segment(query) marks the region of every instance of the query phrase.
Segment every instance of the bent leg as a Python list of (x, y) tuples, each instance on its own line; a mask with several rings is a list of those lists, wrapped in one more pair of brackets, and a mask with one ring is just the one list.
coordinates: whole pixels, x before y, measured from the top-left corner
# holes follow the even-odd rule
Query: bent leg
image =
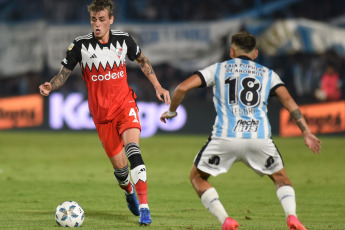
[(127, 194), (130, 194), (134, 192), (130, 183), (129, 169), (128, 168), (127, 158), (125, 154), (124, 149), (122, 149), (121, 152), (112, 157), (109, 157), (109, 159), (114, 169), (114, 174), (120, 187), (124, 190), (125, 190)]
[(269, 176), (271, 179), (275, 184), (277, 188), (284, 186), (291, 186), (292, 188), (292, 184), (290, 180), (287, 176), (285, 169), (284, 168), (279, 171)]
[(125, 194), (128, 208), (134, 215), (139, 216), (139, 203), (135, 193), (135, 191), (132, 184), (130, 180), (129, 170), (128, 167), (127, 158), (125, 154), (124, 149), (122, 149), (121, 152), (112, 157), (109, 158), (114, 168), (114, 174), (120, 187), (125, 191)]
[(144, 162), (142, 158), (141, 151), (139, 145), (140, 130), (136, 128), (131, 128), (123, 132), (122, 136), (125, 147), (125, 152), (130, 163), (131, 175), (137, 192), (140, 205), (144, 205), (146, 207), (148, 203), (147, 200), (147, 179), (146, 168)]
[(210, 175), (197, 169), (195, 165), (193, 164), (190, 175), (190, 180), (195, 190), (199, 197), (200, 197), (201, 201), (208, 211), (214, 215), (222, 225), (222, 228), (228, 230), (235, 229), (239, 226), (237, 222), (229, 217), (225, 209), (219, 199), (219, 196), (216, 190), (208, 181)]
[(139, 204), (139, 210), (140, 214), (139, 219), (139, 225), (148, 225), (152, 223), (150, 212), (147, 199), (147, 181), (146, 168), (144, 162), (142, 158), (140, 149), (139, 144), (140, 133), (140, 129), (136, 128), (131, 128), (126, 130), (122, 133), (122, 137), (125, 147), (125, 152), (130, 163), (131, 173), (132, 179), (138, 196)]
[(204, 192), (212, 187), (212, 186), (208, 181), (208, 179), (210, 175), (197, 169), (195, 165), (193, 164), (190, 174), (190, 180), (195, 190), (199, 197), (201, 197)]
[(286, 215), (286, 217), (290, 215), (292, 215), (296, 216), (296, 208), (295, 193), (291, 182), (287, 176), (284, 168), (279, 171), (269, 176), (275, 184), (277, 188), (277, 196), (279, 200), (280, 201)]
[(286, 216), (289, 229), (304, 230), (306, 229), (299, 221), (297, 218), (296, 209), (296, 205), (295, 192), (292, 186), (292, 184), (289, 178), (287, 177), (285, 169), (284, 168), (279, 171), (269, 176), (275, 184), (277, 188), (277, 196), (282, 206)]

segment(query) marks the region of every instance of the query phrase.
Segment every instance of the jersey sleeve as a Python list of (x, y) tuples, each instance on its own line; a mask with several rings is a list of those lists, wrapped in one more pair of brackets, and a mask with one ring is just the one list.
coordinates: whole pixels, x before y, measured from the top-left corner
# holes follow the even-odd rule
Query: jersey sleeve
[(202, 86), (200, 87), (209, 87), (214, 85), (215, 83), (215, 76), (218, 63), (217, 63), (205, 68), (194, 73), (198, 74), (202, 81)]
[(276, 89), (281, 86), (285, 86), (285, 85), (281, 79), (278, 74), (277, 74), (273, 71), (272, 70), (271, 86), (270, 90), (270, 94), (271, 96), (275, 96), (276, 95), (275, 92)]
[(73, 70), (77, 64), (81, 61), (81, 49), (79, 48), (77, 48), (81, 45), (79, 44), (74, 40), (70, 45), (67, 50), (65, 58), (62, 60), (61, 64), (66, 68), (70, 70)]
[(140, 48), (133, 39), (130, 35), (126, 38), (127, 50), (127, 57), (132, 61), (133, 61), (138, 58), (141, 54), (141, 50)]

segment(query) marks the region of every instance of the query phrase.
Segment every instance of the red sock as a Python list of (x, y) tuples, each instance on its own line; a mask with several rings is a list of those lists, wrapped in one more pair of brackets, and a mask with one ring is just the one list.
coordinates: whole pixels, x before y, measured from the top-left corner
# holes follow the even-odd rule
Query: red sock
[(130, 194), (131, 193), (133, 189), (131, 183), (128, 183), (127, 186), (123, 186), (119, 185), (121, 189), (122, 189), (128, 194)]
[(149, 203), (147, 201), (147, 182), (142, 182), (144, 181), (139, 180), (135, 186), (136, 191), (138, 196), (139, 204), (145, 204)]

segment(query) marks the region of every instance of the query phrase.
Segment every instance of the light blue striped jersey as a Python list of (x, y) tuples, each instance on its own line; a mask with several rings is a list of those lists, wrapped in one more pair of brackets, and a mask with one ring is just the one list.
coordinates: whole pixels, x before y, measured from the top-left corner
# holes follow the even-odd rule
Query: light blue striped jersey
[(197, 72), (203, 81), (204, 85), (213, 87), (213, 100), (217, 114), (213, 127), (212, 136), (222, 138), (256, 138), (263, 139), (271, 137), (271, 128), (267, 114), (267, 108), (268, 98), (272, 90), (284, 84), (278, 75), (272, 70), (250, 60), (246, 57), (241, 57), (214, 64), (204, 69)]

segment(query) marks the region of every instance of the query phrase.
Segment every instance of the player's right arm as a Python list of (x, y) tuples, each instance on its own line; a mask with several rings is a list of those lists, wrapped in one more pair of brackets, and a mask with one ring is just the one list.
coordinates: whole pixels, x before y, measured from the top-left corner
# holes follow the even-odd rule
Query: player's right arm
[(52, 90), (53, 91), (59, 89), (66, 81), (70, 75), (72, 71), (63, 66), (62, 66), (58, 74), (52, 78), (50, 82), (46, 82), (42, 84), (39, 86), (40, 94), (44, 96), (48, 96)]
[(174, 91), (173, 97), (169, 108), (169, 111), (163, 113), (161, 116), (160, 120), (165, 123), (166, 123), (166, 119), (172, 118), (176, 116), (177, 116), (176, 110), (182, 101), (186, 93), (190, 90), (194, 88), (200, 87), (202, 85), (202, 81), (198, 74), (194, 74), (178, 85)]
[(278, 98), (282, 104), (289, 112), (291, 117), (295, 120), (303, 135), (306, 146), (316, 154), (321, 152), (321, 142), (311, 131), (309, 127), (298, 106), (287, 90), (285, 86), (279, 86), (275, 91), (276, 94)]

